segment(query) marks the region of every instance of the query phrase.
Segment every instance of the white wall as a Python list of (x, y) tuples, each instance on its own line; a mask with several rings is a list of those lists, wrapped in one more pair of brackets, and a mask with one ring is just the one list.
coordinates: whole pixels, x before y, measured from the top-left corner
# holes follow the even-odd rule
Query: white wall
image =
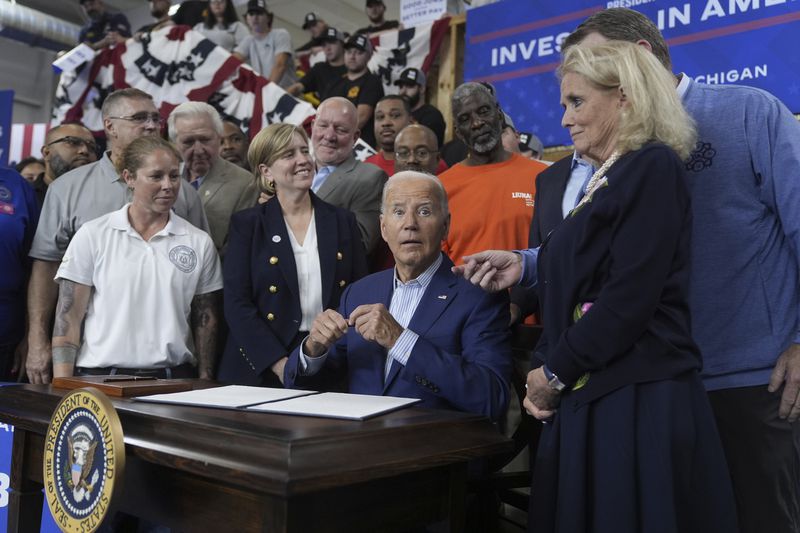
[(30, 46), (7, 38), (0, 37), (0, 89), (11, 89), (15, 91), (15, 96), (12, 123), (32, 123), (49, 122), (50, 115), (57, 78), (52, 69), (51, 64), (55, 57), (55, 52)]

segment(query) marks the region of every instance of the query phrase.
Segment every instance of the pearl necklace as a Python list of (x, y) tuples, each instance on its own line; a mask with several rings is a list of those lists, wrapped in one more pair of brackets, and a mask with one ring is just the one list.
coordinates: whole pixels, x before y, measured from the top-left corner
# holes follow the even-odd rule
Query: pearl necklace
[(606, 174), (608, 170), (621, 156), (620, 152), (615, 150), (597, 171), (592, 176), (587, 185), (585, 194), (572, 211), (576, 211), (584, 204), (591, 201), (593, 194), (601, 187), (607, 184)]

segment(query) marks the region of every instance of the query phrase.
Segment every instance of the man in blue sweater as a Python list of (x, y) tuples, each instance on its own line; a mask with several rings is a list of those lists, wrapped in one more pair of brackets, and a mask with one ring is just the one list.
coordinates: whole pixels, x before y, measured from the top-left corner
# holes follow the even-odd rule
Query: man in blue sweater
[[(735, 489), (741, 532), (800, 532), (800, 386), (800, 260), (800, 124), (779, 100), (762, 90), (741, 86), (700, 84), (683, 74), (676, 76), (676, 89), (697, 125), (699, 141), (685, 168), (693, 209), (690, 299), (693, 335), (701, 349), (704, 361), (703, 378), (713, 407)], [(629, 9), (616, 8), (597, 12), (581, 24), (564, 42), (563, 49), (576, 44), (593, 45), (609, 40), (624, 40), (645, 46), (671, 71), (668, 47), (656, 26), (646, 16)]]

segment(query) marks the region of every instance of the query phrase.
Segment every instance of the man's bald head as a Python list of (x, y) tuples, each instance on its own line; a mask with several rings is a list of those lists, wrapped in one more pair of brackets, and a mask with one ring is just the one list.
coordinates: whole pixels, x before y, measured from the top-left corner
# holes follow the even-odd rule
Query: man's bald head
[(435, 133), (426, 126), (418, 124), (412, 124), (402, 129), (395, 139), (395, 173), (406, 171), (412, 171), (423, 172), (434, 175), (439, 162), (438, 142)]
[(347, 99), (340, 97), (333, 97), (325, 100), (318, 107), (316, 117), (313, 123), (311, 137), (315, 158), (320, 165), (340, 165), (352, 155), (354, 145), (359, 135), (356, 107)]
[(48, 184), (63, 174), (80, 166), (96, 161), (97, 157), (95, 140), (90, 130), (81, 124), (62, 124), (49, 130), (45, 137), (45, 143), (42, 149), (42, 154), (45, 165), (45, 180)]

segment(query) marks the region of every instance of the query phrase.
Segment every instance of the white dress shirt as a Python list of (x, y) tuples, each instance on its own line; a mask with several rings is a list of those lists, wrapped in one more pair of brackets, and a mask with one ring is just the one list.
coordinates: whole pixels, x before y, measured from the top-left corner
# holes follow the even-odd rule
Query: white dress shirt
[(301, 313), (300, 331), (309, 331), (315, 317), (323, 311), (322, 298), (321, 275), (318, 248), (318, 244), (314, 213), (313, 210), (302, 246), (298, 242), (294, 234), (287, 224), (287, 230), (294, 255), (296, 265)]

